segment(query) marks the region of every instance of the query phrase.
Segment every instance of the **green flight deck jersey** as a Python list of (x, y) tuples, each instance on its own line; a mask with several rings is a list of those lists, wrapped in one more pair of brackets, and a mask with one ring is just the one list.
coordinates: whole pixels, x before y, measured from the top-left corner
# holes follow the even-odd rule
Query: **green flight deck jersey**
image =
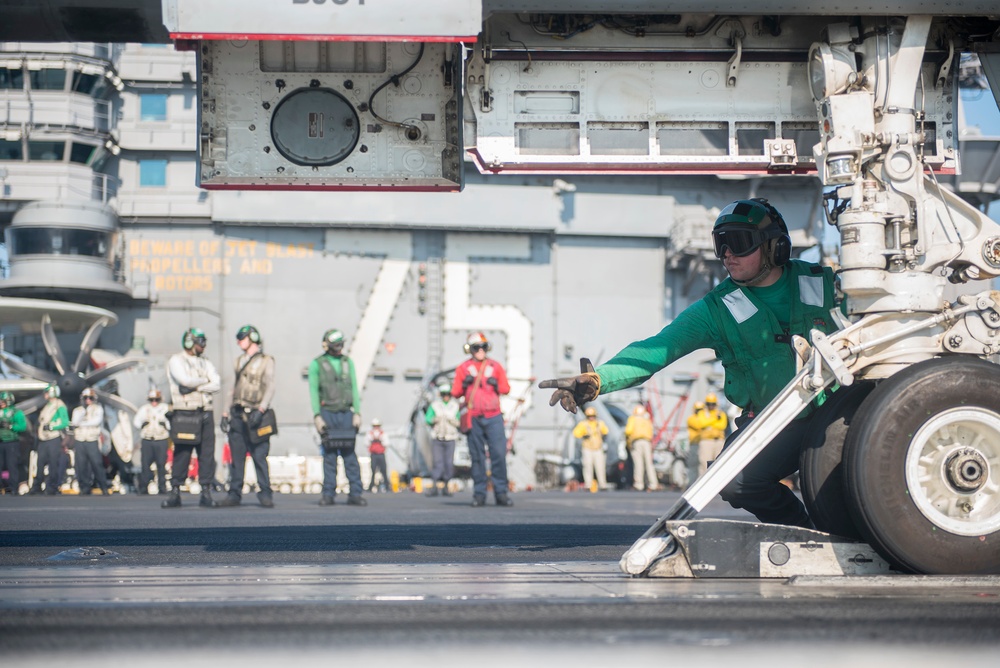
[[(360, 397), (358, 392), (354, 364), (348, 356), (335, 357), (327, 353), (314, 359), (308, 368), (308, 378), (313, 415), (319, 415), (321, 408), (335, 412), (351, 410), (356, 414), (360, 414)], [(347, 362), (345, 369), (343, 361)]]
[(27, 431), (27, 422), (24, 414), (21, 410), (17, 409), (12, 406), (0, 409), (0, 442), (11, 442), (18, 441), (21, 433)]
[(604, 394), (641, 384), (657, 372), (695, 350), (709, 348), (715, 352), (726, 372), (724, 393), (730, 402), (748, 412), (761, 410), (780, 392), (796, 373), (795, 355), (791, 346), (791, 335), (799, 335), (809, 340), (809, 331), (815, 329), (827, 334), (837, 330), (837, 324), (830, 312), (835, 306), (835, 288), (833, 270), (799, 260), (790, 260), (783, 268), (782, 275), (775, 284), (765, 287), (740, 287), (727, 278), (702, 299), (694, 303), (654, 336), (632, 343), (596, 370), (601, 380), (600, 394)]

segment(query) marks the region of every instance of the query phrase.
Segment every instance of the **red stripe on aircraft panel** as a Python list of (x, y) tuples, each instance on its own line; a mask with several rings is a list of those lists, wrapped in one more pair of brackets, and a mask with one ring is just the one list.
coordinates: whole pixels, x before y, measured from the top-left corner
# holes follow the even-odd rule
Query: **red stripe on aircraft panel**
[(394, 35), (329, 35), (321, 34), (313, 35), (291, 34), (258, 34), (236, 33), (169, 33), (172, 40), (213, 40), (217, 41), (236, 40), (285, 41), (338, 41), (361, 42), (477, 42), (477, 36), (430, 36), (408, 35), (404, 36)]

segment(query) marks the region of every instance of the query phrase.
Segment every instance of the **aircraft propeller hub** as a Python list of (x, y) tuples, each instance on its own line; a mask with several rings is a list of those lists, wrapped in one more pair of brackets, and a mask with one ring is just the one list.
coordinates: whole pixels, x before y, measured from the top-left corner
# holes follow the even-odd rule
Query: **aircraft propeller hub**
[(60, 389), (61, 396), (65, 398), (73, 399), (77, 398), (82, 391), (87, 387), (86, 379), (82, 373), (65, 373), (56, 382)]

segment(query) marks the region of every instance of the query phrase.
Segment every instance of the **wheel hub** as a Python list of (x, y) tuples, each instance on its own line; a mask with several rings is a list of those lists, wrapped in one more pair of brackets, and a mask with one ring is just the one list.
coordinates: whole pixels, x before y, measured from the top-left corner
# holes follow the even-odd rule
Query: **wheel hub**
[(970, 449), (962, 449), (951, 456), (946, 462), (945, 466), (947, 479), (958, 492), (973, 492), (981, 488), (987, 482), (988, 463), (980, 452)]
[(947, 410), (932, 416), (913, 436), (906, 457), (906, 480), (910, 498), (924, 516), (936, 526), (952, 533), (965, 536), (981, 536), (1000, 530), (1000, 415), (984, 408), (969, 406)]

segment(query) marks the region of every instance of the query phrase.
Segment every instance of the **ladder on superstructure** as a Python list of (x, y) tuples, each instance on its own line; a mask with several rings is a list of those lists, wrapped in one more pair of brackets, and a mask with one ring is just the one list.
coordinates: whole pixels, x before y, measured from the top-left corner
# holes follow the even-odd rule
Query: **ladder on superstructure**
[(443, 349), (443, 260), (439, 257), (429, 257), (426, 262), (426, 284), (425, 288), (426, 296), (425, 304), (428, 332), (427, 363), (426, 371), (431, 374), (435, 373), (441, 369)]

